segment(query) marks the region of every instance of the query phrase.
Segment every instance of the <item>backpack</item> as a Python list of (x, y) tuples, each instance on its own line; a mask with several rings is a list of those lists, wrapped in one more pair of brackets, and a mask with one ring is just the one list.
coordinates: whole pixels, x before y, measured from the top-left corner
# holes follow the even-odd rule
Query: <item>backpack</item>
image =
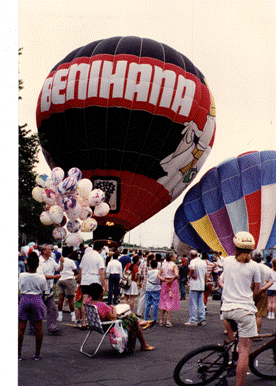
[(120, 288), (127, 289), (131, 287), (132, 279), (132, 271), (128, 270), (125, 270), (120, 280), (119, 284)]

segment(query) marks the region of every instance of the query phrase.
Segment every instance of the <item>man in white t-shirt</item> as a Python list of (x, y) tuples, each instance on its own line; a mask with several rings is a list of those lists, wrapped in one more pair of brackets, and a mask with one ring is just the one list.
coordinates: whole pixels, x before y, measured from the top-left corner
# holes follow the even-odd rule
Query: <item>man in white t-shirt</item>
[(45, 275), (47, 282), (47, 289), (45, 292), (45, 304), (47, 311), (47, 326), (49, 334), (58, 334), (63, 331), (57, 328), (57, 308), (55, 304), (54, 297), (53, 287), (54, 279), (59, 279), (60, 275), (55, 273), (62, 271), (63, 267), (64, 258), (62, 256), (59, 261), (59, 264), (51, 257), (52, 251), (51, 247), (47, 244), (44, 244), (41, 248), (41, 255), (39, 258), (39, 266), (37, 270), (37, 273)]
[(189, 284), (190, 288), (189, 301), (189, 306), (190, 316), (189, 321), (184, 324), (188, 326), (206, 325), (205, 317), (204, 298), (205, 280), (205, 276), (207, 272), (207, 267), (205, 262), (198, 256), (198, 252), (195, 250), (191, 250), (190, 253), (191, 261), (189, 267), (189, 275), (190, 279)]
[[(257, 309), (254, 303), (253, 296), (259, 293), (261, 277), (258, 264), (251, 259), (255, 243), (253, 236), (247, 232), (238, 232), (233, 239), (236, 249), (235, 256), (229, 256), (224, 259), (222, 283), (223, 288), (221, 309), (224, 320), (234, 320), (237, 324), (239, 338), (239, 356), (236, 369), (236, 386), (244, 386), (247, 371), (249, 354), (253, 337), (257, 335), (257, 327), (255, 315)], [(230, 341), (234, 338), (234, 332), (228, 329), (228, 335)]]
[[(94, 243), (93, 250), (91, 247), (87, 247), (83, 256), (80, 264), (79, 279), (81, 285), (81, 289), (83, 297), (83, 305), (87, 301), (89, 294), (89, 287), (92, 283), (96, 283), (101, 284), (105, 292), (105, 265), (103, 257), (100, 254), (104, 246), (102, 242), (96, 241)], [(85, 318), (83, 318), (82, 329), (86, 329), (86, 323)]]

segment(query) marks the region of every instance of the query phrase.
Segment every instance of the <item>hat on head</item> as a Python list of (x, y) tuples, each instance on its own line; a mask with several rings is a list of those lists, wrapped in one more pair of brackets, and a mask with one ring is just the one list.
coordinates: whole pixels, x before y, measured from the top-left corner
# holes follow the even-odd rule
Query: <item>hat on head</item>
[(241, 249), (246, 249), (250, 250), (254, 249), (255, 243), (254, 237), (248, 232), (247, 232), (241, 231), (243, 232), (239, 232), (234, 236), (233, 241), (236, 247), (240, 248)]

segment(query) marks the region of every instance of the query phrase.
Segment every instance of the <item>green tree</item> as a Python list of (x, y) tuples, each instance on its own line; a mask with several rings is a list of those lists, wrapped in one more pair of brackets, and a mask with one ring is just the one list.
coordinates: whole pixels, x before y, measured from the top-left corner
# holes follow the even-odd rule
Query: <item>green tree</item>
[[(47, 227), (41, 224), (39, 218), (40, 214), (43, 210), (43, 204), (36, 202), (32, 197), (32, 189), (34, 188), (36, 175), (35, 168), (38, 162), (39, 142), (38, 134), (31, 134), (31, 130), (27, 130), (27, 124), (19, 125), (19, 139), (18, 137), (19, 152), (19, 214), (18, 218), (19, 222), (19, 243), (34, 241), (41, 243), (46, 242), (50, 242), (52, 239), (51, 235), (53, 227)], [(19, 78), (18, 83), (19, 93), (23, 88), (23, 81)], [(20, 48), (18, 54), (22, 55), (22, 48)], [(20, 95), (18, 99), (22, 99)]]

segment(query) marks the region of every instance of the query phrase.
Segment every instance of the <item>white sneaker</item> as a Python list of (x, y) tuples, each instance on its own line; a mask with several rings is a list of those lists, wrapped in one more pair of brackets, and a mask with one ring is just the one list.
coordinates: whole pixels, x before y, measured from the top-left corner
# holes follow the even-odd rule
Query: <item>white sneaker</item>
[(270, 320), (271, 319), (275, 319), (275, 314), (273, 313), (272, 312)]
[(196, 322), (191, 322), (189, 321), (184, 324), (187, 326), (196, 326), (199, 324)]
[(62, 315), (59, 314), (57, 318), (57, 321), (61, 322), (63, 318)]
[(76, 323), (76, 316), (74, 315), (71, 316), (71, 321)]

